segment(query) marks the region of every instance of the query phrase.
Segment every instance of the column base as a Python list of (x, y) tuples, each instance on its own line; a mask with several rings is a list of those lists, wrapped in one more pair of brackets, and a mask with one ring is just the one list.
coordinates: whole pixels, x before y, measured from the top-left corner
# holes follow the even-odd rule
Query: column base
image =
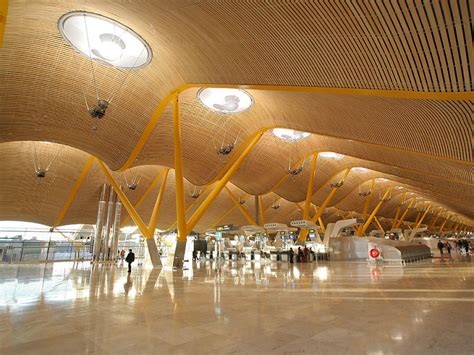
[(157, 247), (156, 243), (154, 238), (148, 238), (144, 239), (146, 240), (147, 247), (151, 262), (153, 267), (161, 266), (161, 260)]
[(176, 247), (174, 255), (173, 266), (173, 267), (177, 268), (181, 268), (183, 265), (185, 252), (186, 246), (186, 241), (182, 241), (178, 240), (176, 243)]

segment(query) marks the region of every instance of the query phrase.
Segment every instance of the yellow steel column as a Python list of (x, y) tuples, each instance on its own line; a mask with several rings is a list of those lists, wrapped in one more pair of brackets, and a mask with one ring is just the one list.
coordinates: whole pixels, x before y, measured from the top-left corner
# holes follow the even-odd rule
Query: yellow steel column
[(310, 217), (311, 200), (313, 193), (314, 178), (316, 166), (317, 165), (318, 153), (314, 153), (313, 156), (308, 183), (306, 196), (304, 208), (304, 212), (303, 219), (309, 219)]
[(393, 220), (392, 227), (391, 226), (392, 230), (396, 224), (401, 210), (401, 206), (400, 205), (397, 209), (395, 217)]
[(419, 228), (424, 219), (431, 208), (432, 206), (432, 204), (430, 204), (426, 209), (421, 217), (418, 221), (415, 226), (415, 228)]
[(447, 216), (444, 221), (440, 227), (439, 230), (439, 232), (442, 232), (445, 225), (448, 221), (448, 220)]
[(176, 206), (178, 237), (178, 241), (185, 241), (187, 234), (185, 209), (184, 184), (182, 155), (181, 142), (180, 121), (179, 102), (179, 96), (176, 92), (173, 99), (173, 126), (174, 154), (175, 181), (176, 197)]
[(8, 10), (8, 0), (0, 0), (0, 48), (2, 47), (3, 43), (4, 34)]
[(421, 212), (418, 212), (414, 222), (413, 224), (416, 225), (418, 222), (421, 216)]
[(80, 174), (72, 188), (66, 201), (63, 207), (54, 222), (52, 227), (56, 227), (61, 223), (70, 207), (80, 187), (85, 179), (92, 164), (95, 159), (92, 155), (87, 160)]
[(325, 232), (325, 227), (323, 222), (320, 216), (318, 219), (319, 224), (321, 228), (321, 231), (324, 232)]
[(263, 199), (261, 195), (258, 196), (259, 204), (259, 213), (260, 221), (259, 221), (261, 226), (263, 226), (265, 223), (265, 213), (264, 215), (265, 210), (263, 206)]
[(251, 225), (257, 225), (257, 223), (255, 220), (245, 209), (239, 202), (237, 199), (227, 186), (224, 187), (224, 188), (227, 193), (234, 203), (236, 207), (237, 207)]
[(388, 196), (392, 189), (392, 187), (389, 187), (386, 191), (385, 193), (370, 215), (367, 220), (364, 224), (359, 235), (359, 236), (364, 235), (366, 231), (376, 214), (378, 212), (385, 200)]
[[(321, 216), (324, 210), (330, 202), (333, 196), (334, 196), (338, 189), (337, 187), (334, 187), (328, 195), (317, 211), (315, 215), (311, 220), (315, 223)], [(339, 181), (340, 182), (344, 182), (345, 179), (349, 173), (351, 169), (349, 168), (347, 169), (345, 169), (345, 170), (342, 177)]]
[[(375, 179), (372, 179), (371, 182), (370, 192), (371, 192), (366, 198), (366, 200), (364, 204), (363, 212), (361, 217), (364, 221), (366, 219), (368, 212), (369, 207), (373, 196), (374, 191)], [(363, 224), (362, 224), (358, 227), (357, 234), (360, 235), (361, 235)]]
[(221, 180), (217, 182), (213, 189), (202, 203), (196, 210), (188, 221), (187, 228), (190, 232), (197, 223), (217, 196), (240, 166), (252, 149), (257, 143), (263, 134), (263, 132), (254, 137), (254, 138), (234, 163), (224, 175)]
[(148, 225), (148, 229), (150, 234), (149, 236), (151, 239), (154, 235), (154, 232), (156, 227), (159, 214), (163, 197), (166, 186), (167, 178), (169, 170), (170, 169), (166, 169), (165, 174), (164, 172), (163, 178), (158, 195), (157, 196), (150, 220)]
[(144, 237), (148, 239), (148, 229), (147, 227), (129, 200), (111, 174), (108, 169), (102, 161), (98, 160), (99, 165), (105, 174), (107, 178), (117, 194), (119, 198), (134, 222), (137, 226)]
[(374, 220), (376, 224), (380, 231), (382, 231), (382, 233), (385, 233), (385, 231), (379, 221), (376, 216), (374, 216)]
[(403, 223), (406, 216), (409, 210), (412, 206), (415, 200), (415, 198), (412, 198), (409, 204), (400, 218), (397, 223), (395, 227), (396, 228), (400, 228), (401, 224)]

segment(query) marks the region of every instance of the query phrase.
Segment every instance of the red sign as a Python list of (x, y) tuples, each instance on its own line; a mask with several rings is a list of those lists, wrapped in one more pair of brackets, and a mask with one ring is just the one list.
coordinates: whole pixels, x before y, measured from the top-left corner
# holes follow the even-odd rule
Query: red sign
[(378, 250), (379, 249), (374, 248), (370, 250), (369, 253), (370, 257), (375, 258), (377, 258), (380, 254)]

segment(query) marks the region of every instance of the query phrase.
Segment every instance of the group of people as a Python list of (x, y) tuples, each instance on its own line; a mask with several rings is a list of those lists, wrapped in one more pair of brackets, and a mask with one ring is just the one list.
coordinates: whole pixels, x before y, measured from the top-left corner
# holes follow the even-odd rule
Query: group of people
[[(455, 246), (460, 254), (463, 255), (469, 255), (470, 244), (468, 240), (459, 240), (454, 242)], [(451, 255), (451, 251), (453, 247), (449, 241), (442, 242), (444, 241), (439, 240), (437, 246), (440, 251), (440, 255), (443, 256), (445, 249), (448, 253), (450, 257)]]
[[(303, 250), (299, 246), (296, 255), (296, 261), (299, 262), (309, 262), (311, 261), (311, 257), (312, 253), (313, 255), (315, 254), (311, 247), (309, 248), (308, 249), (306, 245)], [(292, 248), (290, 248), (289, 253), (289, 259), (290, 263), (294, 263), (294, 256), (295, 254)]]

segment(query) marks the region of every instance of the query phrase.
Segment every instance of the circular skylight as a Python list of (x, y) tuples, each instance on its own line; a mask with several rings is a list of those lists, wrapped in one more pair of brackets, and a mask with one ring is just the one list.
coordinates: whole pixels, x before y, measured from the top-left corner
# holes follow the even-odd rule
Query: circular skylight
[(140, 68), (145, 66), (152, 61), (152, 51), (148, 44), (135, 32), (131, 29), (109, 18), (93, 13), (78, 11), (65, 14), (58, 20), (58, 27), (61, 34), (71, 46), (84, 55), (108, 65), (120, 68)]
[(253, 99), (249, 93), (243, 90), (230, 88), (203, 88), (198, 91), (198, 97), (202, 104), (211, 110), (226, 114), (243, 112), (251, 107), (253, 103)]
[(310, 133), (290, 129), (280, 128), (276, 128), (272, 130), (273, 135), (280, 139), (285, 141), (288, 142), (295, 142), (308, 137), (310, 136)]
[(322, 152), (318, 154), (320, 155), (318, 156), (324, 157), (322, 158), (327, 158), (331, 159), (340, 160), (344, 158), (344, 155), (333, 152)]

